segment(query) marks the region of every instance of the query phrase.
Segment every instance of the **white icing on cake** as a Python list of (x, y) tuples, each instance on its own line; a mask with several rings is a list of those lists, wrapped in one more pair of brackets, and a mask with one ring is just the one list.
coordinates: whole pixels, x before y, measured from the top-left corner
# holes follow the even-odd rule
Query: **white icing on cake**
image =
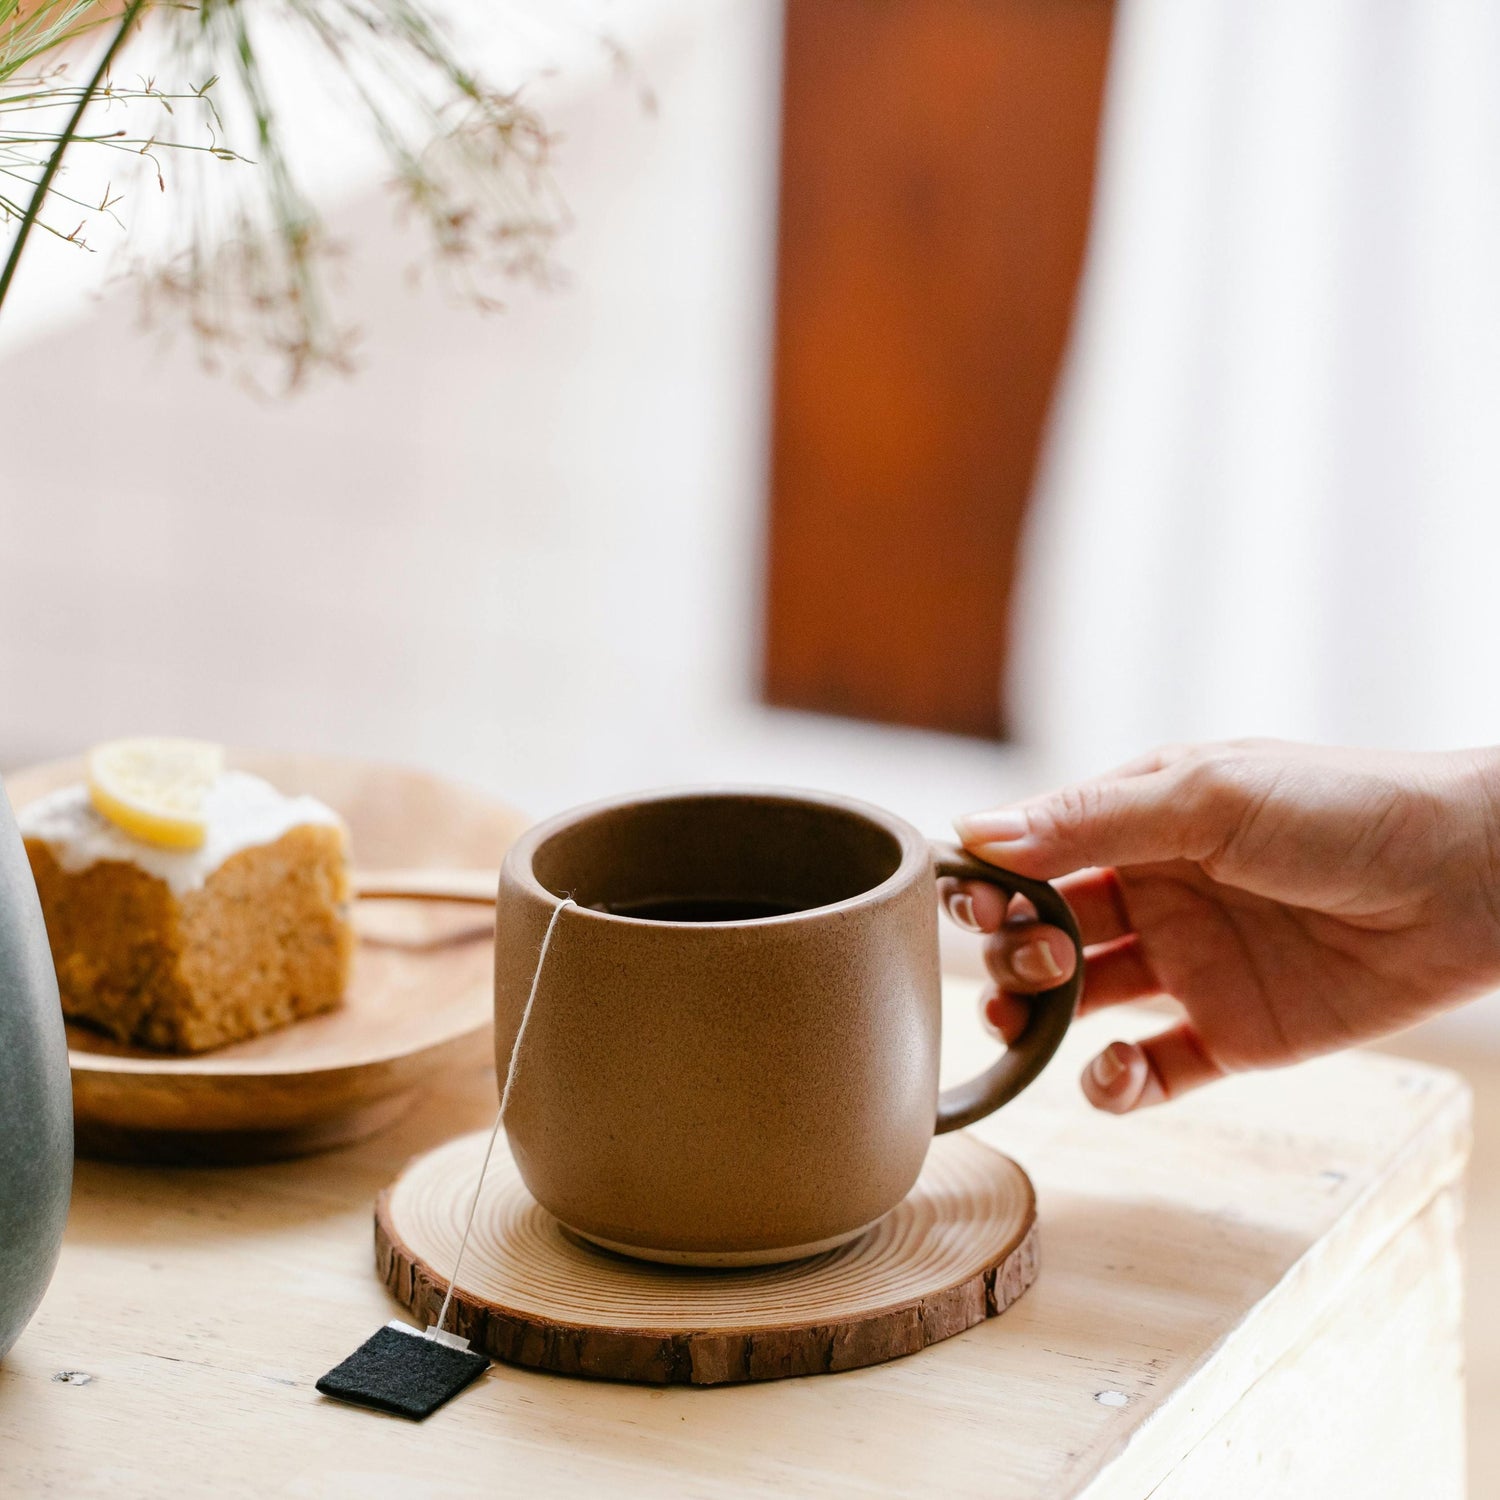
[(195, 850), (174, 850), (152, 846), (125, 833), (96, 810), (83, 783), (63, 788), (19, 809), (16, 817), (23, 836), (45, 842), (60, 866), (71, 874), (103, 861), (129, 862), (164, 881), (178, 897), (203, 887), (208, 878), (230, 857), (246, 848), (270, 844), (295, 827), (311, 824), (343, 827), (342, 820), (322, 802), (308, 795), (287, 797), (261, 778), (237, 770), (223, 772), (205, 795), (204, 808), (207, 831), (204, 844)]

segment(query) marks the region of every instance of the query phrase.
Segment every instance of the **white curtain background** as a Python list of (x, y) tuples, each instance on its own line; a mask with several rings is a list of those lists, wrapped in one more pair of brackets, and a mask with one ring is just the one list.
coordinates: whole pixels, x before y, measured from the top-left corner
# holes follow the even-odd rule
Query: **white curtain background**
[[(950, 817), (1045, 779), (1008, 746), (763, 708), (755, 701), (777, 193), (781, 16), (777, 0), (505, 0), (485, 45), (520, 77), (555, 59), (531, 96), (559, 138), (555, 162), (575, 226), (557, 248), (566, 283), (551, 292), (515, 286), (505, 315), (486, 318), (406, 276), (417, 248), (398, 228), (367, 149), (326, 123), (336, 96), (295, 115), (336, 237), (350, 247), (346, 305), (366, 334), (355, 378), (326, 381), (291, 402), (253, 401), (228, 378), (205, 379), (187, 340), (168, 345), (137, 327), (134, 288), (112, 286), (107, 260), (35, 240), (0, 332), (0, 771), (123, 733), (173, 733), (407, 761), (479, 784), (536, 815), (613, 792), (672, 781), (757, 781), (833, 787), (897, 809), (934, 835), (951, 832)], [(132, 197), (131, 244), (159, 195), (168, 209), (188, 191), (173, 177), (172, 194)], [(513, 22), (529, 12), (547, 21), (532, 49), (515, 42)], [(622, 77), (596, 35), (606, 25), (633, 65)], [(450, 0), (481, 20), (485, 0)]]
[(1119, 12), (1093, 239), (1070, 360), (1034, 511), (1012, 695), (1022, 733), (1063, 774), (1092, 770), (1161, 740), (1265, 733), (1340, 742), (1439, 747), (1500, 739), (1500, 8), (1484, 0), (1124, 0)]

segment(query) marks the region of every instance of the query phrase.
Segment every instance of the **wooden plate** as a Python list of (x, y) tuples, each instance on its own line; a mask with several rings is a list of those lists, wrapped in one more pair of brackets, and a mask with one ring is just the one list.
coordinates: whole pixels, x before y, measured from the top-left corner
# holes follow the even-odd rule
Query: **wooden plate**
[[(113, 1159), (208, 1163), (267, 1160), (307, 1154), (362, 1139), (392, 1122), (453, 1068), (476, 1065), (490, 1049), (492, 1032), (492, 919), (486, 911), (424, 902), (371, 902), (355, 908), (360, 937), (349, 994), (339, 1010), (200, 1056), (179, 1057), (121, 1045), (79, 1026), (68, 1026), (78, 1152)], [(354, 863), (362, 871), (398, 869), (494, 870), (526, 820), (482, 794), (422, 772), (340, 758), (232, 751), (229, 764), (265, 777), (284, 792), (316, 795), (338, 811), (350, 825)], [(6, 786), (15, 807), (82, 777), (81, 763), (72, 760), (30, 768), (7, 778)]]

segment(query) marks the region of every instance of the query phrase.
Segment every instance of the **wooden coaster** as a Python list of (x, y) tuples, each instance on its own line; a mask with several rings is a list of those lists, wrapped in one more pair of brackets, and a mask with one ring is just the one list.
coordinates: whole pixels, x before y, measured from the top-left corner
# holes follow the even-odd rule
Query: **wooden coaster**
[[(847, 1370), (910, 1354), (1002, 1312), (1031, 1285), (1037, 1270), (1035, 1197), (1029, 1178), (1015, 1162), (962, 1133), (937, 1138), (917, 1184), (901, 1204), (859, 1240), (799, 1263), (742, 1270), (677, 1268), (635, 1261), (593, 1248), (570, 1236), (526, 1191), (501, 1138), (489, 1168), (448, 1324), (478, 1348), (506, 1362), (574, 1375), (655, 1383), (717, 1384)], [(412, 1161), (376, 1202), (376, 1270), (393, 1294), (427, 1326), (435, 1319), (454, 1262), (489, 1132), (459, 1138)]]

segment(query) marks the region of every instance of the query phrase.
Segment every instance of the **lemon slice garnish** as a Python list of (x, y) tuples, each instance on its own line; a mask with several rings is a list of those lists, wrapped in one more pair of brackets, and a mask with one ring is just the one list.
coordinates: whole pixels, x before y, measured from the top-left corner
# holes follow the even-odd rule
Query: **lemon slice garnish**
[(87, 781), (90, 798), (96, 810), (125, 833), (150, 844), (169, 849), (196, 849), (203, 844), (207, 831), (204, 808), (206, 794), (224, 769), (224, 747), (211, 742), (171, 738), (136, 738), (109, 742), (94, 748), (87, 756)]

